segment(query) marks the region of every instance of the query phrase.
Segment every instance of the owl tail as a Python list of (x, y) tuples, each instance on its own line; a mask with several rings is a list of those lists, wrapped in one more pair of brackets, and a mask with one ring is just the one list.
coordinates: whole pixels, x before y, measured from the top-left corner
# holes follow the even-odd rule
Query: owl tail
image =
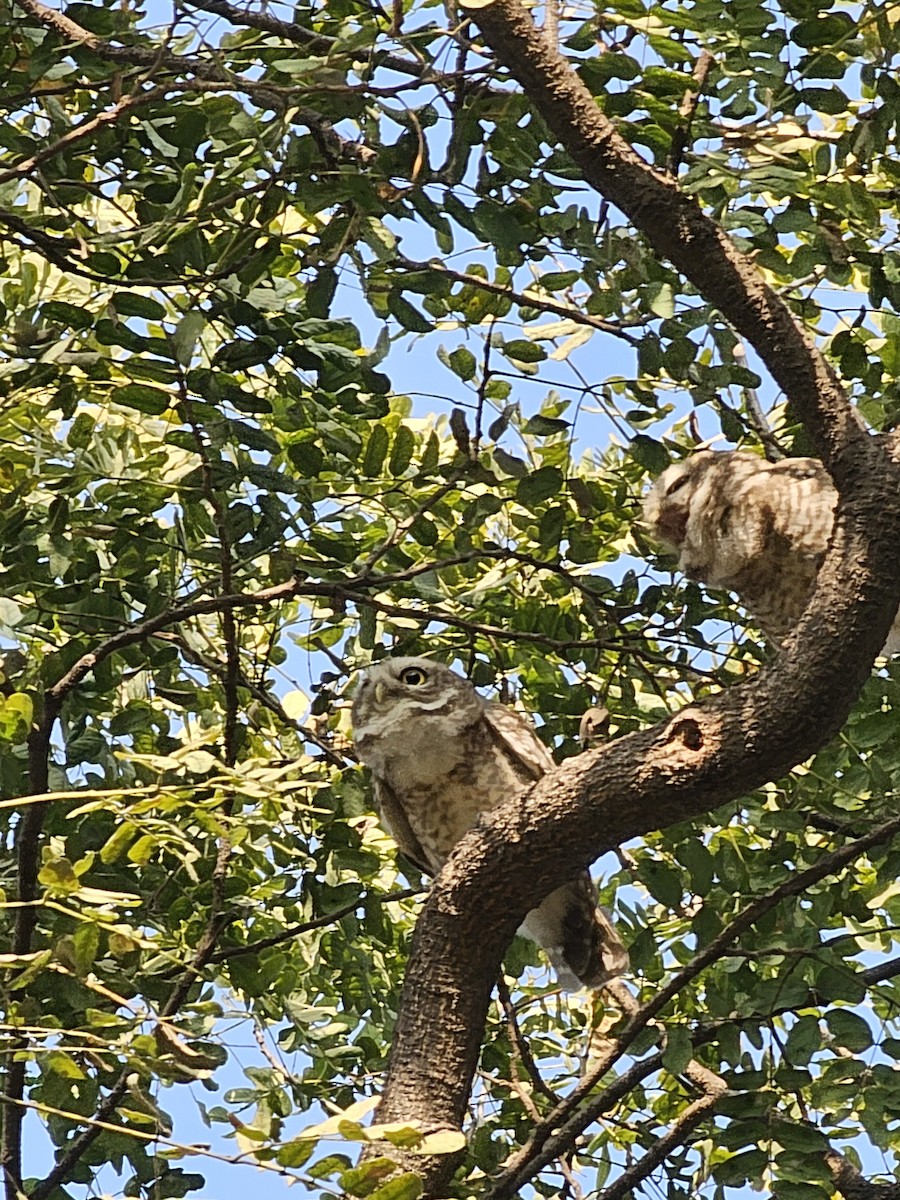
[(583, 987), (598, 988), (628, 969), (628, 954), (609, 917), (598, 905), (596, 891), (586, 872), (575, 880), (550, 894), (539, 906), (528, 914), (521, 931), (542, 946), (549, 958), (562, 986), (568, 990), (576, 990)]

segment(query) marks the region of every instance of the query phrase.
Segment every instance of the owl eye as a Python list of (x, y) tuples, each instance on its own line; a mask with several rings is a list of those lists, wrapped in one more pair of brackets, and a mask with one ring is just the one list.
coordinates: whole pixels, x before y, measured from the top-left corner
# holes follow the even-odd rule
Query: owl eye
[(425, 671), (421, 669), (413, 667), (409, 667), (401, 671), (399, 677), (402, 683), (412, 686), (419, 686), (423, 684), (427, 681), (427, 676)]
[(665, 496), (668, 497), (672, 495), (686, 485), (689, 481), (689, 477), (686, 473), (677, 479), (666, 489)]

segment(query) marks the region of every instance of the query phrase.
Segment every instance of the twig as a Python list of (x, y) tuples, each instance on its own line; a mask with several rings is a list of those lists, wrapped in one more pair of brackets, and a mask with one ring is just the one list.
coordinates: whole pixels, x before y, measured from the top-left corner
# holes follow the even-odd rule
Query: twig
[[(108, 1122), (128, 1090), (132, 1066), (125, 1065), (115, 1083), (92, 1117), (78, 1116), (78, 1121), (86, 1126), (71, 1142), (62, 1157), (44, 1179), (30, 1191), (28, 1200), (46, 1200), (58, 1186), (68, 1181), (70, 1173), (96, 1139), (108, 1128), (121, 1133), (130, 1133), (134, 1131)], [(217, 939), (231, 917), (214, 915), (207, 925), (195, 955), (160, 1010), (161, 1020), (173, 1016), (194, 984), (201, 969), (208, 961)], [(214, 871), (218, 868), (222, 857), (221, 842)]]
[[(219, 937), (232, 917), (224, 912), (226, 882), (232, 847), (227, 825), (217, 839), (216, 857), (211, 877), (211, 897), (207, 922), (192, 962), (172, 991), (162, 1011), (162, 1016), (171, 1016), (178, 1010), (215, 948)], [(183, 418), (191, 429), (200, 463), (204, 494), (211, 509), (219, 545), (220, 587), (223, 594), (231, 594), (233, 587), (232, 545), (227, 526), (226, 512), (213, 480), (213, 468), (205, 433), (194, 415), (183, 372), (179, 371), (180, 408)], [(240, 672), (238, 635), (234, 609), (222, 609), (222, 629), (225, 646), (223, 736), (223, 756), (226, 767), (233, 769), (237, 762), (238, 680)], [(220, 807), (226, 818), (232, 816), (233, 796), (228, 794)]]
[[(232, 545), (227, 526), (226, 513), (213, 481), (212, 464), (205, 433), (194, 415), (183, 372), (179, 371), (178, 382), (182, 415), (192, 432), (200, 464), (204, 495), (211, 509), (219, 543), (220, 581), (221, 593), (227, 595), (233, 591)], [(240, 671), (237, 630), (234, 609), (222, 609), (222, 623), (226, 662), (223, 677), (225, 704), (223, 731), (224, 760), (227, 767), (233, 768), (237, 760), (237, 745), (238, 678)], [(230, 803), (225, 812), (230, 816)]]
[[(222, 0), (190, 0), (194, 8), (216, 14), (235, 24), (258, 29), (304, 46), (314, 53), (330, 57), (345, 47), (338, 39), (316, 33), (295, 22), (283, 21), (260, 9), (244, 9)], [(379, 53), (377, 64), (390, 71), (431, 80), (436, 84), (450, 81), (450, 77), (433, 70), (430, 64), (409, 60), (397, 55)]]
[[(746, 405), (748, 417), (753, 428), (766, 451), (767, 461), (775, 462), (784, 458), (785, 454), (772, 431), (755, 388), (747, 387), (742, 390)], [(739, 366), (746, 367), (746, 351), (742, 342), (738, 341), (732, 351), (732, 356)]]
[(483, 418), (485, 405), (487, 401), (487, 391), (491, 376), (491, 370), (490, 363), (494, 330), (497, 322), (497, 315), (492, 315), (487, 334), (483, 340), (483, 356), (481, 376), (478, 386), (475, 419), (475, 427), (472, 442), (472, 452), (473, 458), (477, 458), (480, 452), (483, 432)]
[(715, 61), (709, 50), (703, 48), (696, 62), (692, 74), (693, 86), (686, 90), (678, 110), (681, 121), (673, 133), (669, 155), (668, 170), (671, 175), (677, 175), (690, 135), (692, 122), (710, 71)]
[[(524, 307), (537, 308), (571, 320), (574, 324), (582, 324), (613, 335), (637, 347), (640, 343), (640, 338), (627, 334), (622, 322), (611, 322), (553, 300), (536, 290), (517, 291), (506, 286), (470, 273), (457, 271), (436, 259), (425, 262), (419, 262), (397, 255), (394, 265), (409, 272), (436, 271), (456, 281), (508, 299)], [(645, 318), (634, 319), (633, 325), (643, 325), (647, 323)]]
[(598, 1200), (618, 1200), (627, 1195), (667, 1158), (672, 1151), (684, 1144), (690, 1134), (714, 1109), (716, 1104), (727, 1091), (724, 1081), (717, 1077), (721, 1085), (687, 1107), (667, 1131), (653, 1143), (650, 1149), (645, 1152), (638, 1161), (624, 1171), (609, 1187), (598, 1193)]
[[(13, 938), (13, 952), (19, 956), (30, 953), (37, 916), (37, 888), (40, 859), (40, 837), (47, 808), (45, 804), (28, 805), (20, 819), (16, 835), (17, 879), (17, 908)], [(45, 695), (43, 716), (30, 732), (28, 739), (29, 787), (33, 795), (41, 795), (49, 790), (50, 739), (62, 702)], [(7, 1200), (17, 1200), (21, 1193), (22, 1173), (22, 1124), (24, 1109), (15, 1103), (5, 1112), (0, 1140), (0, 1163)], [(24, 1100), (27, 1062), (24, 1056), (28, 1048), (27, 1040), (19, 1038), (14, 1041), (6, 1073), (5, 1092), (14, 1100)]]
[(297, 116), (310, 130), (322, 151), (338, 161), (343, 160), (355, 161), (364, 166), (369, 166), (378, 159), (378, 152), (360, 142), (349, 139), (338, 133), (329, 119), (322, 114), (307, 106), (302, 106), (297, 111)]
[(327, 926), (354, 912), (363, 904), (371, 900), (381, 904), (400, 901), (424, 894), (427, 889), (415, 888), (407, 888), (384, 894), (368, 892), (363, 893), (353, 901), (338, 909), (311, 920), (287, 927), (279, 933), (249, 944), (223, 948), (210, 955), (208, 962), (211, 964), (230, 960), (260, 951), (296, 938), (307, 932)]
[[(96, 1109), (92, 1117), (78, 1115), (76, 1120), (86, 1125), (85, 1129), (73, 1139), (62, 1156), (43, 1180), (36, 1184), (29, 1193), (28, 1200), (46, 1200), (58, 1187), (68, 1180), (71, 1171), (91, 1144), (106, 1130), (112, 1129), (119, 1134), (135, 1134), (136, 1130), (129, 1130), (108, 1121), (127, 1091), (130, 1068), (126, 1068), (120, 1074), (116, 1082), (101, 1104)], [(20, 1099), (13, 1107), (21, 1112), (19, 1105), (36, 1108), (40, 1111), (50, 1111), (44, 1106)]]
[[(85, 29), (65, 14), (49, 8), (38, 0), (22, 0), (20, 7), (40, 22), (68, 40), (85, 45), (98, 55), (111, 61), (142, 67), (156, 75), (161, 68), (196, 78), (176, 86), (181, 90), (219, 90), (226, 87), (242, 91), (277, 109), (282, 108), (297, 94), (297, 89), (257, 82), (229, 72), (220, 64), (173, 54), (163, 48), (151, 49), (140, 46), (117, 46)], [(29, 160), (0, 174), (0, 182), (23, 175), (70, 144), (117, 120), (123, 111), (165, 97), (169, 86), (165, 83), (152, 90), (121, 101), (110, 111), (84, 122)], [(297, 110), (297, 116), (336, 157), (368, 165), (377, 159), (377, 151), (337, 133), (329, 119), (314, 109), (302, 105)], [(322, 38), (323, 43), (332, 43), (334, 39)], [(397, 58), (397, 65), (406, 61)], [(404, 70), (400, 64), (393, 69)]]
[(562, 1195), (570, 1195), (576, 1200), (583, 1200), (584, 1193), (572, 1169), (568, 1158), (562, 1158), (558, 1160), (558, 1167), (564, 1178), (566, 1187), (563, 1190)]
[[(170, 1146), (192, 1156), (197, 1155), (234, 1165), (251, 1165), (258, 1169), (271, 1171), (293, 1181), (300, 1177), (275, 1163), (255, 1156), (251, 1152), (229, 1156), (214, 1152), (206, 1145), (180, 1143), (157, 1132), (149, 1132), (130, 1127), (125, 1127), (107, 1122), (105, 1117), (87, 1117), (82, 1114), (58, 1108), (47, 1104), (26, 1100), (15, 1101), (8, 1095), (0, 1094), (0, 1104), (14, 1103), (24, 1109), (30, 1109), (42, 1114), (58, 1116), (68, 1120), (89, 1123), (97, 1129), (96, 1136), (105, 1131), (127, 1136), (146, 1143), (159, 1143)], [(44, 1180), (28, 1193), (27, 1200), (43, 1200), (48, 1194)]]
[[(517, 1082), (516, 1069), (517, 1063), (525, 1070), (530, 1079), (535, 1090), (541, 1093), (552, 1102), (556, 1103), (557, 1097), (544, 1080), (538, 1069), (526, 1040), (523, 1036), (517, 1020), (516, 1013), (505, 979), (502, 974), (498, 977), (497, 990), (501, 1009), (505, 1016), (513, 1056), (513, 1083)], [(534, 1119), (538, 1119), (539, 1114), (530, 1097), (523, 1090), (521, 1094), (523, 1101), (531, 1110), (530, 1114)]]
[[(422, 889), (405, 889), (377, 896), (367, 892), (340, 909), (295, 926), (288, 927), (279, 934), (245, 946), (240, 946), (214, 952), (215, 940), (221, 931), (208, 928), (204, 941), (188, 966), (176, 968), (181, 977), (160, 1012), (161, 1019), (173, 1016), (187, 992), (198, 977), (203, 966), (253, 953), (295, 938), (303, 933), (330, 924), (353, 911), (370, 898), (382, 903), (406, 899), (419, 894)], [(78, 1115), (77, 1120), (86, 1126), (70, 1144), (62, 1158), (48, 1174), (29, 1194), (28, 1200), (46, 1200), (56, 1188), (67, 1180), (72, 1169), (105, 1128), (130, 1133), (121, 1126), (108, 1124), (108, 1120), (127, 1091), (131, 1067), (126, 1067), (92, 1117)]]
[(454, 489), (467, 472), (468, 463), (452, 468), (448, 475), (447, 480), (432, 493), (408, 516), (402, 520), (398, 521), (393, 531), (376, 547), (365, 561), (359, 573), (358, 578), (365, 581), (374, 567), (390, 549), (397, 545), (416, 522), (430, 511), (447, 495)]
[[(332, 765), (342, 769), (348, 765), (348, 761), (355, 761), (354, 755), (348, 755), (346, 759), (341, 757), (310, 727), (290, 717), (277, 697), (260, 685), (249, 679), (243, 671), (238, 672), (238, 684), (256, 700), (275, 714), (284, 725), (295, 730), (305, 741), (309, 741), (321, 751), (324, 758)], [(221, 676), (225, 670), (223, 665), (195, 650), (177, 633), (160, 632), (156, 637), (175, 643), (186, 658), (209, 673)]]
[(165, 98), (165, 88), (157, 87), (145, 92), (123, 98), (110, 109), (82, 122), (75, 126), (56, 141), (17, 165), (0, 172), (0, 184), (28, 175), (34, 169), (85, 138), (109, 125), (117, 123), (121, 117), (135, 108)]

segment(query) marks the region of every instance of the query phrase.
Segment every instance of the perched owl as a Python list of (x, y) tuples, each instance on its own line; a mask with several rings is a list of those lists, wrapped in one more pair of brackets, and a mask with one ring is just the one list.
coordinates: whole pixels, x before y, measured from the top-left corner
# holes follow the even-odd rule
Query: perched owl
[[(789, 458), (772, 464), (749, 452), (705, 450), (665, 469), (643, 500), (643, 518), (658, 539), (679, 551), (679, 566), (690, 579), (733, 591), (768, 637), (779, 643), (802, 616), (830, 539), (838, 493), (821, 463), (813, 458)], [(896, 623), (882, 652), (889, 655), (900, 651), (900, 629)]]
[[(426, 659), (397, 657), (372, 666), (361, 681), (352, 708), (353, 737), (361, 760), (370, 767), (381, 819), (405, 856), (429, 874), (438, 872), (459, 840), (483, 814), (498, 806), (553, 767), (553, 760), (528, 720), (509, 707), (482, 699), (471, 683), (448, 668)], [(527, 916), (521, 931), (544, 948), (565, 988), (598, 987), (627, 969), (627, 953), (607, 916), (598, 907), (595, 889), (586, 871), (552, 893)]]

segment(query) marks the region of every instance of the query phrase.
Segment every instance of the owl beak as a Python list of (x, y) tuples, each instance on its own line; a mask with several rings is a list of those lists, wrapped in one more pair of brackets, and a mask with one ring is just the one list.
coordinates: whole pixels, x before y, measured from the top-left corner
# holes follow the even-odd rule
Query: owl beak
[(381, 681), (376, 681), (374, 687), (374, 692), (375, 702), (379, 705), (383, 703), (385, 695), (385, 684)]

